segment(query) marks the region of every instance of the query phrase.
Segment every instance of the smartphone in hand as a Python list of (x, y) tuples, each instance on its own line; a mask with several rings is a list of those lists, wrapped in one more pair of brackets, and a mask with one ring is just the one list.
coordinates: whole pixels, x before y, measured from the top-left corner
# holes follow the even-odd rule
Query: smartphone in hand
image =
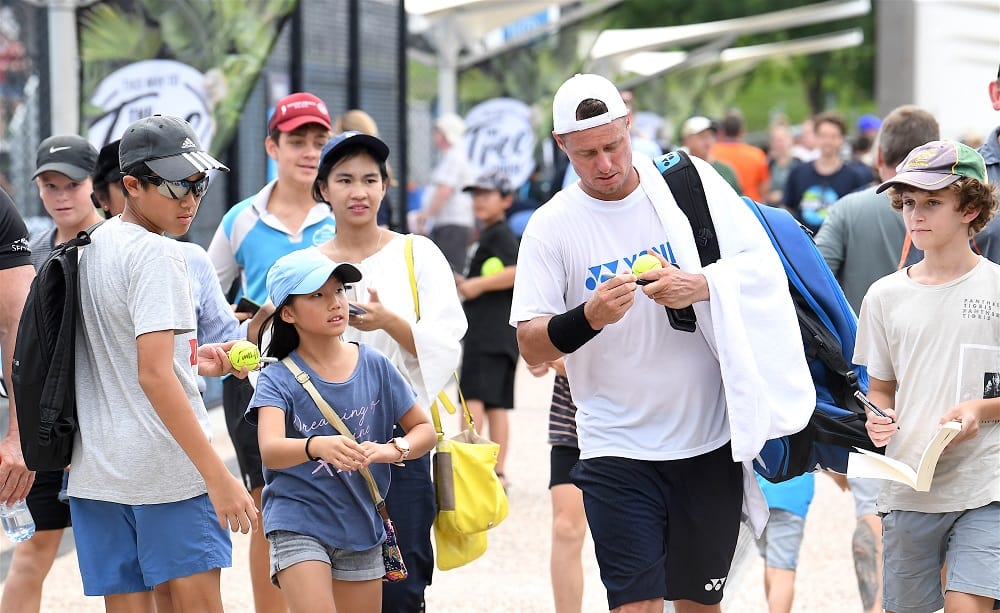
[(247, 313), (253, 315), (260, 309), (260, 305), (245, 297), (242, 297), (238, 302), (236, 306), (235, 312), (240, 313)]
[(349, 316), (358, 316), (362, 315), (367, 314), (366, 310), (358, 305), (350, 302), (349, 307)]

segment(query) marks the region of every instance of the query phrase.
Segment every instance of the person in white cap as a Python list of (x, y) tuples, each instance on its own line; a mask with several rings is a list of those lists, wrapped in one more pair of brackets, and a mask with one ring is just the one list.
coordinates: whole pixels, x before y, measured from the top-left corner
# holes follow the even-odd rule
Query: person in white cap
[(712, 148), (716, 141), (717, 127), (713, 121), (703, 116), (692, 116), (681, 126), (681, 136), (684, 148), (689, 154), (709, 162), (712, 166), (733, 188), (738, 194), (743, 195), (734, 169), (729, 165), (715, 158), (712, 154)]
[(434, 125), (434, 142), (440, 153), (440, 160), (432, 173), (431, 182), (420, 211), (413, 215), (414, 233), (427, 235), (442, 251), (455, 273), (460, 274), (464, 272), (468, 249), (475, 220), (472, 210), (471, 196), (461, 190), (474, 181), (475, 176), (468, 160), (464, 145), (465, 122), (456, 114), (445, 114), (438, 118)]
[[(567, 155), (581, 180), (556, 194), (532, 216), (521, 240), (510, 323), (516, 327), (520, 352), (530, 366), (564, 357), (577, 412), (580, 458), (569, 475), (581, 491), (611, 610), (661, 612), (664, 599), (674, 601), (677, 612), (718, 611), (734, 552), (744, 507), (756, 532), (762, 529), (768, 510), (749, 466), (766, 439), (802, 430), (814, 409), (815, 394), (806, 366), (785, 273), (763, 228), (724, 179), (701, 159), (690, 159), (703, 182), (719, 239), (721, 259), (701, 268), (691, 227), (652, 160), (631, 150), (628, 111), (614, 84), (599, 75), (574, 75), (559, 88), (553, 100), (554, 139)], [(697, 322), (693, 333), (673, 328), (664, 309), (692, 308)], [(631, 264), (643, 253), (655, 254), (663, 267), (633, 276)]]
[(177, 117), (155, 115), (130, 124), (122, 138), (118, 156), (127, 198), (125, 211), (95, 229), (79, 263), (80, 317), (77, 330), (76, 377), (79, 433), (74, 446), (68, 488), (78, 560), (86, 596), (103, 596), (107, 610), (152, 610), (154, 586), (167, 584), (175, 609), (221, 612), (220, 569), (231, 566), (232, 548), (228, 530), (247, 532), (259, 529), (259, 516), (250, 495), (211, 446), (212, 428), (195, 377), (236, 374), (225, 352), (233, 343), (197, 346), (195, 312), (183, 251), (165, 233), (180, 237), (188, 231), (210, 182), (209, 170), (229, 170), (202, 148), (191, 125)]

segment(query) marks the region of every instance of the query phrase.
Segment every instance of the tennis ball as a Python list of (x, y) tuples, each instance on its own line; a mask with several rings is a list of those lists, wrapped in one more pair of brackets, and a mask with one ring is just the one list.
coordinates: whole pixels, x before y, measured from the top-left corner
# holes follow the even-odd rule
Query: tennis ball
[(495, 256), (488, 258), (483, 262), (480, 271), (482, 277), (491, 276), (502, 272), (505, 267), (501, 259)]
[(660, 261), (655, 256), (648, 254), (642, 254), (637, 257), (632, 266), (632, 274), (638, 276), (649, 270), (662, 268)]
[(260, 360), (260, 353), (258, 348), (253, 342), (242, 340), (235, 343), (229, 350), (228, 355), (230, 361), (234, 369), (238, 370), (245, 365), (249, 370), (253, 370), (258, 367)]

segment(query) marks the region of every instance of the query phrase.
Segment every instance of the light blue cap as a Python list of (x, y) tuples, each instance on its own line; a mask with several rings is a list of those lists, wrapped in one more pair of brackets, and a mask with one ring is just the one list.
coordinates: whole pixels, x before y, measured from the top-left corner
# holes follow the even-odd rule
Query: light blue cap
[(331, 276), (335, 276), (344, 284), (354, 283), (362, 279), (361, 271), (352, 264), (334, 262), (324, 255), (316, 248), (312, 247), (290, 253), (278, 259), (268, 272), (266, 282), (268, 295), (272, 303), (276, 306), (282, 305), (290, 295), (308, 294), (317, 290), (324, 285)]

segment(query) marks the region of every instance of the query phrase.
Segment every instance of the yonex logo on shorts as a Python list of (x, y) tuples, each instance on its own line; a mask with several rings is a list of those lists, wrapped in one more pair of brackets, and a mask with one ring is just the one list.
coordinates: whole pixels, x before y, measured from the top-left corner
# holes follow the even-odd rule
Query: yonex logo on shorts
[(704, 587), (705, 591), (720, 591), (724, 587), (727, 577), (715, 579), (710, 579), (709, 583), (706, 583)]

